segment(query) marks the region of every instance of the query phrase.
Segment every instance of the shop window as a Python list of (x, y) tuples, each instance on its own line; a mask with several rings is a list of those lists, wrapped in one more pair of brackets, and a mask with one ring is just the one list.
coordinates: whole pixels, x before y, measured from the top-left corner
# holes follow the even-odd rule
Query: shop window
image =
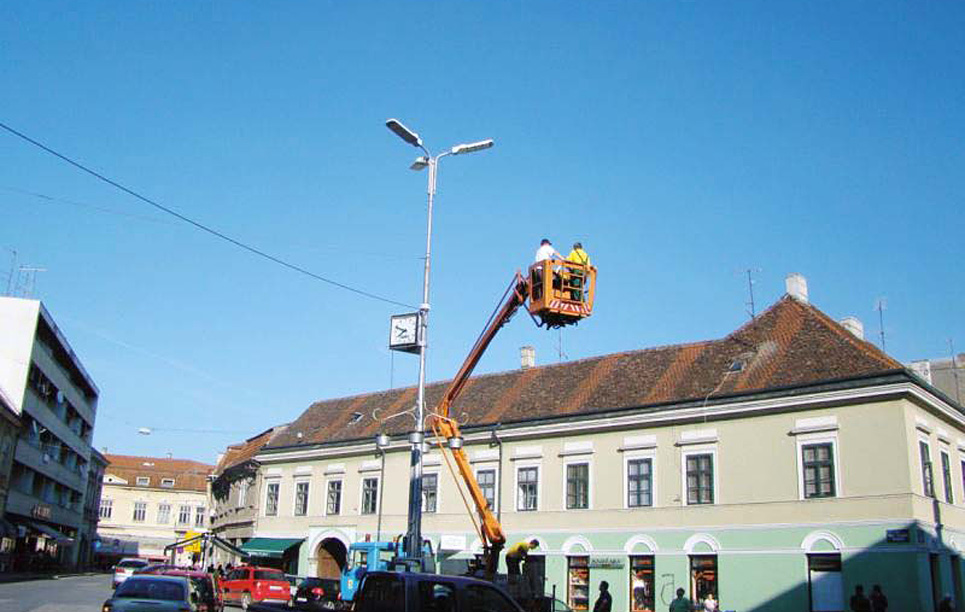
[(833, 446), (830, 442), (821, 444), (811, 444), (802, 446), (802, 462), (804, 473), (804, 494), (805, 498), (835, 497), (834, 467), (833, 456)]
[(587, 509), (589, 496), (589, 464), (584, 463), (566, 465), (566, 509)]
[(432, 473), (423, 475), (422, 480), (423, 512), (430, 513), (437, 512), (438, 494), (438, 474)]
[(842, 611), (846, 609), (845, 604), (841, 568), (841, 554), (808, 554), (807, 558), (808, 562), (808, 574), (809, 608), (810, 612)]
[(705, 600), (712, 595), (719, 605), (720, 597), (718, 585), (717, 555), (691, 555), (690, 560), (691, 586), (691, 599), (697, 606), (703, 606)]
[(630, 595), (631, 599), (630, 612), (654, 612), (655, 608), (654, 591), (655, 587), (654, 572), (654, 556), (630, 556)]
[(568, 563), (567, 580), (567, 602), (571, 609), (577, 612), (583, 612), (589, 610), (590, 596), (590, 581), (589, 556), (571, 556), (566, 558)]
[(342, 490), (342, 480), (333, 480), (328, 482), (327, 488), (326, 509), (326, 514), (331, 516), (340, 515)]

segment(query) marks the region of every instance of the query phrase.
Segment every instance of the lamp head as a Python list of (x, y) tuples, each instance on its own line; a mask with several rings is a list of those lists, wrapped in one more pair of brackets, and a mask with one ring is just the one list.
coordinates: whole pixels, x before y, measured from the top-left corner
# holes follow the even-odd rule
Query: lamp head
[(390, 438), (388, 434), (384, 433), (379, 433), (375, 438), (376, 447), (381, 450), (387, 448), (390, 443)]
[(451, 150), (451, 155), (457, 155), (474, 152), (490, 148), (494, 145), (494, 141), (490, 139), (485, 140), (472, 143), (456, 145)]
[(417, 171), (421, 171), (429, 165), (429, 158), (425, 156), (421, 156), (416, 158), (410, 167), (411, 170)]
[(407, 128), (401, 122), (393, 118), (391, 118), (386, 121), (386, 126), (397, 135), (406, 142), (414, 146), (418, 147), (422, 145), (421, 139), (418, 135)]

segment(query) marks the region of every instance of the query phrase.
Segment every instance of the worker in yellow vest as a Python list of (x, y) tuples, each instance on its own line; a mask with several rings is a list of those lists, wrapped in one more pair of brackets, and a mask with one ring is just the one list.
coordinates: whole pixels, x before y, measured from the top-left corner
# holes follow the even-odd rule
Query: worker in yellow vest
[[(569, 273), (568, 284), (572, 287), (571, 292), (571, 300), (582, 301), (583, 297), (582, 289), (586, 276), (584, 272), (578, 269), (567, 267), (567, 272)], [(567, 258), (568, 262), (579, 264), (587, 268), (591, 265), (589, 256), (583, 248), (581, 242), (575, 242), (572, 249)]]
[(506, 560), (509, 576), (520, 575), (520, 563), (527, 558), (529, 552), (533, 549), (539, 547), (539, 542), (536, 538), (529, 541), (521, 541), (508, 548), (506, 552)]

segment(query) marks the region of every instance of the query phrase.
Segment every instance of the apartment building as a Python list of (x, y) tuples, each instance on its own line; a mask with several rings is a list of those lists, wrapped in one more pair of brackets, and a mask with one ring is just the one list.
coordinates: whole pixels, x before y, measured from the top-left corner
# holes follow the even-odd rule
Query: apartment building
[(83, 526), (83, 501), (87, 486), (92, 440), (99, 390), (50, 314), (40, 301), (0, 296), (0, 382), (21, 421), (21, 432), (14, 454), (6, 507), (6, 519), (17, 526), (18, 534), (14, 554), (15, 569), (40, 567), (75, 566), (81, 556), (81, 543), (78, 532)]
[[(259, 465), (254, 456), (267, 444), (285, 430), (286, 425), (271, 428), (238, 444), (230, 445), (220, 457), (212, 475), (210, 488), (212, 513), (210, 529), (211, 533), (237, 547), (241, 547), (254, 536), (254, 526), (260, 494), (256, 477)], [(242, 560), (237, 556), (219, 548), (214, 551), (213, 562), (223, 564), (237, 564)]]
[(95, 562), (95, 555), (101, 544), (97, 534), (100, 506), (104, 476), (108, 462), (105, 456), (96, 450), (92, 448), (88, 471), (87, 490), (84, 498), (83, 513), (83, 523), (80, 532), (81, 539), (80, 556), (77, 563), (83, 567), (91, 567)]
[[(104, 454), (107, 461), (99, 509), (98, 537), (100, 544), (97, 555), (102, 562), (129, 556), (161, 560), (169, 557), (165, 552), (165, 547), (208, 530), (208, 493), (207, 480), (215, 466), (191, 460)], [(191, 564), (197, 561), (198, 551), (183, 549), (176, 553), (176, 561), (181, 564)]]
[[(531, 560), (546, 589), (578, 611), (589, 610), (602, 580), (609, 582), (615, 609), (642, 612), (666, 609), (679, 587), (697, 602), (712, 594), (725, 610), (843, 610), (856, 585), (882, 584), (894, 609), (929, 610), (946, 591), (962, 602), (962, 552), (965, 548), (965, 414), (959, 406), (864, 339), (854, 318), (839, 323), (810, 303), (803, 277), (790, 277), (787, 296), (723, 339), (624, 352), (572, 362), (474, 377), (451, 412), (464, 422), (465, 447), (480, 485), (512, 542), (537, 538), (541, 544)], [(316, 402), (257, 454), (259, 495), (254, 537), (285, 549), (299, 573), (327, 575), (345, 563), (346, 548), (355, 540), (389, 538), (405, 532), (410, 453), (405, 419), (377, 420), (412, 406), (417, 391), (412, 387)], [(451, 470), (433, 442), (424, 460), (423, 531), (433, 543), (442, 571), (459, 572), (482, 547)], [(390, 434), (393, 443), (380, 455), (373, 440), (381, 431)], [(434, 406), (447, 384), (429, 385), (427, 403)]]
[(12, 563), (14, 550), (18, 532), (16, 527), (3, 518), (9, 486), (14, 454), (18, 437), (20, 433), (21, 422), (17, 412), (12, 409), (13, 402), (0, 386), (0, 571), (6, 571)]

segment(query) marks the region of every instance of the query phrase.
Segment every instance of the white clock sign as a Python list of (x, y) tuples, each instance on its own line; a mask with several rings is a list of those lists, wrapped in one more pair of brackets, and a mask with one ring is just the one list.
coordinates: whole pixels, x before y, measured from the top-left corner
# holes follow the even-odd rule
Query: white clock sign
[(392, 316), (390, 320), (390, 328), (389, 349), (415, 353), (419, 352), (420, 340), (419, 312), (410, 313)]

